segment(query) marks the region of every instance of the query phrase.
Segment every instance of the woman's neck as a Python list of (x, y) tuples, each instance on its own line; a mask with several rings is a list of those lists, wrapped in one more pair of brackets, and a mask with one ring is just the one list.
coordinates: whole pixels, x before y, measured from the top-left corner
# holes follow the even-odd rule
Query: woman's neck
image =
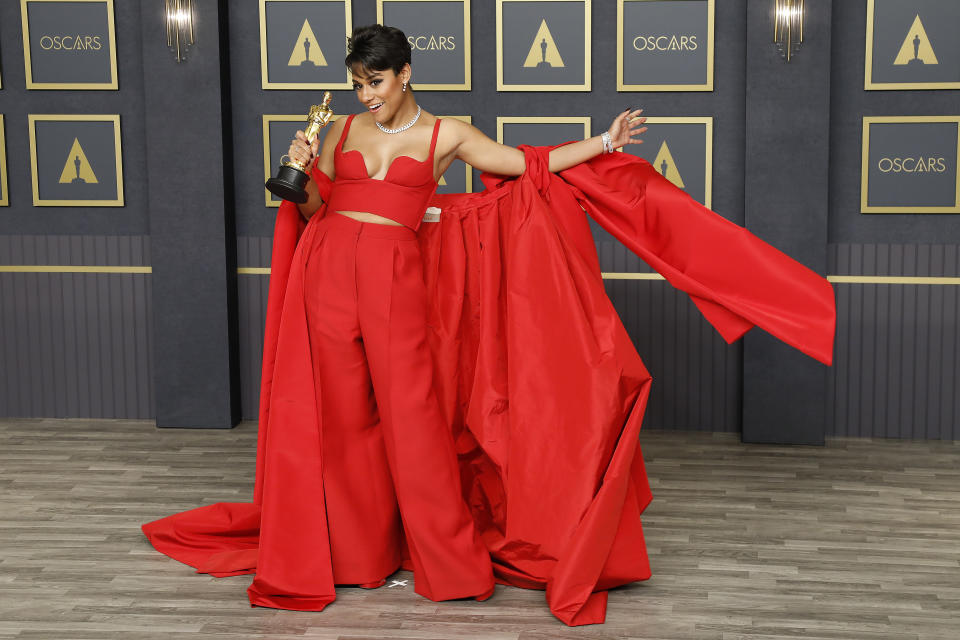
[(382, 123), (385, 128), (392, 129), (398, 128), (406, 124), (415, 117), (417, 110), (417, 104), (412, 95), (408, 95), (391, 120)]

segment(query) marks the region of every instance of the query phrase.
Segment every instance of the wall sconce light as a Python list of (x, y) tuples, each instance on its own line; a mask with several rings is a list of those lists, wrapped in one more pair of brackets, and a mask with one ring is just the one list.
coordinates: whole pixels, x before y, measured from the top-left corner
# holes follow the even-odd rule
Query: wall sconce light
[(185, 61), (188, 47), (193, 45), (195, 41), (193, 0), (164, 0), (165, 6), (165, 13), (167, 45), (175, 55), (176, 61), (180, 63)]
[(804, 0), (775, 0), (774, 33), (774, 42), (782, 57), (788, 62), (799, 49), (803, 39)]

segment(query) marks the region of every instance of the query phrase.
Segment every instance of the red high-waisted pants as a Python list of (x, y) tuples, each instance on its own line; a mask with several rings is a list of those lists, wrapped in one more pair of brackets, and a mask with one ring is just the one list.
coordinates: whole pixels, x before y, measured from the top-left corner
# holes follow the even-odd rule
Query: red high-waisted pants
[(313, 247), (309, 247), (305, 271), (305, 302), (315, 380), (320, 384), (324, 485), (334, 579), (337, 584), (376, 583), (399, 569), (404, 531), (415, 573), (415, 591), (433, 601), (482, 595), (493, 587), (492, 564), (461, 494), (459, 470), (450, 429), (443, 417), (434, 391), (432, 357), (427, 342), (427, 300), (417, 233), (406, 227), (361, 222), (331, 211), (319, 220)]

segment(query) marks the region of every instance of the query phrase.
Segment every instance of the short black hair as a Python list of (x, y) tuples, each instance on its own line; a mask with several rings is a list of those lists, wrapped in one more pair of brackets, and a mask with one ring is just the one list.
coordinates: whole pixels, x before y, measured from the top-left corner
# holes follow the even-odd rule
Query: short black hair
[(355, 28), (347, 43), (348, 54), (345, 58), (345, 64), (349, 69), (358, 63), (365, 71), (382, 71), (391, 68), (396, 75), (402, 70), (403, 66), (411, 61), (411, 46), (405, 34), (400, 29), (380, 24), (372, 24)]

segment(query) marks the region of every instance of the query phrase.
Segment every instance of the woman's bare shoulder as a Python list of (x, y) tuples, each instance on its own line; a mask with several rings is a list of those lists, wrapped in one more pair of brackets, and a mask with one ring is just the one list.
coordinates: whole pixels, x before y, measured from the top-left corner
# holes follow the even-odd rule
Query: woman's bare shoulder
[(452, 116), (442, 117), (436, 117), (444, 123), (441, 126), (441, 135), (445, 135), (449, 139), (461, 142), (474, 136), (483, 136), (482, 132), (471, 124), (461, 119)]
[(327, 141), (334, 141), (338, 140), (344, 128), (347, 117), (343, 116), (335, 119), (331, 119), (329, 123), (325, 126), (326, 132), (323, 140), (326, 147)]

